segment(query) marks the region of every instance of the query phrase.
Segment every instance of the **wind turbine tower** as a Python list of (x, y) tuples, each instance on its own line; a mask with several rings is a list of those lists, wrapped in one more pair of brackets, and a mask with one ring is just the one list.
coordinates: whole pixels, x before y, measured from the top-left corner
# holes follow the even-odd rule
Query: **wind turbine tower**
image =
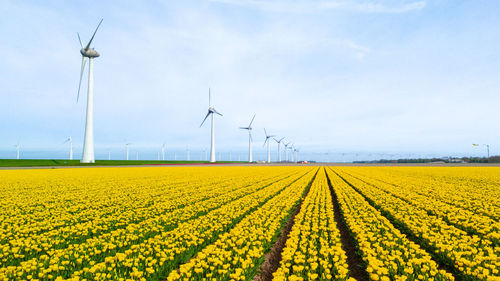
[(285, 148), (285, 162), (288, 162), (288, 147), (290, 144), (291, 143), (286, 143), (284, 144)]
[(279, 140), (275, 139), (277, 138), (272, 138), (277, 142), (278, 146), (278, 162), (281, 162), (281, 152), (280, 147), (282, 140), (283, 142), (284, 137)]
[(15, 145), (16, 149), (17, 155), (16, 159), (19, 160), (20, 158), (20, 144), (19, 142)]
[(267, 132), (265, 128), (264, 128), (266, 140), (265, 138), (264, 146), (267, 142), (267, 163), (270, 163), (270, 143), (269, 139), (275, 137), (274, 135), (267, 135)]
[(298, 162), (298, 155), (299, 149), (298, 148), (294, 148), (294, 156), (295, 162)]
[(129, 160), (129, 145), (131, 145), (131, 143), (127, 143), (125, 144), (126, 146), (126, 160)]
[(251, 133), (253, 128), (252, 129), (252, 124), (256, 115), (254, 113), (254, 115), (248, 127), (240, 127), (240, 129), (248, 130), (249, 136), (249, 155), (248, 160), (249, 158), (249, 163), (253, 162), (252, 155), (252, 141), (253, 141)]
[(73, 149), (72, 138), (71, 136), (63, 143), (69, 142), (70, 145), (69, 160), (73, 160)]
[(290, 151), (290, 158), (291, 162), (294, 162), (294, 158), (293, 151), (294, 147), (292, 143), (289, 147)]
[(201, 127), (209, 116), (211, 116), (211, 139), (210, 158), (210, 162), (216, 162), (215, 155), (215, 147), (214, 128), (214, 113), (219, 115), (222, 116), (222, 114), (216, 111), (216, 110), (211, 104), (211, 96), (210, 87), (209, 90), (209, 105), (208, 112), (206, 116), (202, 122), (200, 126)]
[(78, 103), (80, 89), (84, 70), (87, 59), (89, 60), (88, 89), (86, 119), (85, 134), (83, 151), (83, 155), (81, 161), (83, 163), (95, 163), (94, 146), (93, 113), (93, 59), (99, 57), (100, 55), (96, 50), (90, 47), (96, 33), (103, 20), (101, 19), (95, 31), (87, 45), (84, 47), (82, 43), (81, 39), (78, 33), (77, 33), (81, 48), (80, 52), (82, 56), (80, 79), (77, 98)]
[(162, 160), (164, 161), (165, 159), (165, 143), (163, 143), (161, 147)]

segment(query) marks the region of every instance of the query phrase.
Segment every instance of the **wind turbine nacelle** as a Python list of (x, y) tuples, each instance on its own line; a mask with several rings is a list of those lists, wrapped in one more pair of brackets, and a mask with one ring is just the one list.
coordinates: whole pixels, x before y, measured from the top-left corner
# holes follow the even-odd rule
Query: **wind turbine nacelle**
[(80, 51), (80, 52), (84, 57), (93, 58), (98, 57), (101, 55), (94, 49), (88, 48), (90, 49), (86, 50), (82, 48)]

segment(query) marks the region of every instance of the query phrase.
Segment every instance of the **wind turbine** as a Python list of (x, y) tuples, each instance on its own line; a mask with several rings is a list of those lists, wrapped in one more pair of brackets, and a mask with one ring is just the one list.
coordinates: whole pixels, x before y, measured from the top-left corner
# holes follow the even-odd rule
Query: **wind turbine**
[(294, 162), (294, 157), (293, 152), (294, 146), (292, 143), (289, 147), (290, 151), (290, 158), (291, 162)]
[(269, 139), (275, 137), (274, 135), (267, 135), (267, 132), (265, 128), (264, 127), (265, 135), (266, 138), (263, 147), (267, 142), (267, 163), (270, 163), (270, 143)]
[(63, 143), (65, 143), (69, 142), (70, 146), (69, 160), (73, 160), (73, 149), (72, 138), (71, 136)]
[(298, 148), (294, 148), (294, 156), (295, 162), (298, 162), (298, 157), (297, 157), (299, 150)]
[(166, 160), (165, 159), (165, 143), (163, 143), (161, 147), (162, 161)]
[(290, 144), (291, 143), (286, 143), (284, 144), (285, 148), (285, 162), (288, 162), (288, 147)]
[(89, 61), (88, 87), (87, 104), (85, 134), (83, 151), (83, 155), (81, 161), (83, 163), (94, 163), (95, 161), (94, 151), (93, 118), (93, 59), (101, 55), (94, 49), (90, 47), (96, 33), (103, 20), (101, 19), (94, 33), (88, 43), (84, 48), (80, 37), (78, 33), (77, 33), (81, 48), (80, 52), (82, 56), (81, 70), (77, 98), (78, 103), (81, 84), (87, 58)]
[(131, 143), (127, 143), (125, 144), (126, 146), (126, 160), (129, 160), (129, 145), (131, 145)]
[(281, 162), (281, 152), (280, 147), (281, 143), (285, 137), (281, 138), (280, 140), (277, 140), (276, 138), (272, 138), (277, 142), (278, 146), (278, 162)]
[(256, 115), (254, 113), (254, 115), (248, 127), (240, 127), (240, 129), (248, 130), (249, 136), (249, 155), (248, 160), (249, 158), (249, 163), (253, 162), (252, 155), (252, 141), (253, 141), (252, 137), (251, 132), (253, 128), (252, 129), (252, 124)]
[(15, 145), (13, 146), (16, 147), (17, 155), (17, 160), (21, 159), (20, 158), (20, 144), (19, 142)]
[(222, 116), (222, 114), (216, 111), (216, 110), (211, 104), (211, 96), (210, 87), (209, 90), (209, 105), (208, 112), (206, 116), (202, 122), (200, 126), (201, 127), (209, 116), (211, 115), (211, 139), (210, 158), (210, 162), (216, 162), (215, 156), (215, 152), (214, 125), (214, 113), (219, 115)]

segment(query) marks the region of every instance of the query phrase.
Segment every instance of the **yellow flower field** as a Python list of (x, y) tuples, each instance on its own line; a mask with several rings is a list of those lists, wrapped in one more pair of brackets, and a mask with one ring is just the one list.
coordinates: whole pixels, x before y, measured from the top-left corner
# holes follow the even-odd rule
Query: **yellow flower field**
[(242, 166), (186, 166), (181, 167), (97, 168), (14, 170), (0, 170), (0, 280), (302, 280), (500, 280), (500, 169), (481, 167), (394, 167)]

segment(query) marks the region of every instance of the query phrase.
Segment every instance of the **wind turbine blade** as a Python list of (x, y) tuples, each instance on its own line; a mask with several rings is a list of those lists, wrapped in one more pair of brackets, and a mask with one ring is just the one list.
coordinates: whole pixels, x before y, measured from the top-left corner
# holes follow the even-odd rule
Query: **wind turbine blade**
[(266, 139), (268, 137), (266, 129), (264, 128)]
[(255, 118), (256, 114), (255, 113), (249, 125), (249, 129), (250, 128)]
[(224, 116), (222, 114), (218, 112), (214, 109), (213, 108), (214, 113), (219, 114), (217, 115)]
[(250, 128), (246, 127), (239, 127), (240, 129), (244, 129), (248, 130)]
[(83, 49), (83, 45), (79, 34), (77, 31), (77, 34), (81, 48)]
[(89, 42), (85, 48), (85, 50), (88, 50), (90, 46), (92, 41), (93, 41), (95, 35), (103, 20), (102, 18), (98, 25)]
[(83, 56), (82, 57), (81, 69), (80, 76), (79, 85), (78, 89), (77, 98), (77, 102), (78, 104), (80, 90), (81, 86), (82, 79), (84, 70), (86, 64), (87, 58)]
[(211, 91), (209, 87), (209, 107), (211, 107)]
[(284, 139), (286, 138), (284, 137), (280, 139), (280, 142)]
[(264, 142), (263, 147), (264, 147), (268, 140), (268, 138), (266, 138)]
[(201, 127), (204, 123), (211, 113), (212, 112), (208, 112), (206, 116), (200, 126)]

